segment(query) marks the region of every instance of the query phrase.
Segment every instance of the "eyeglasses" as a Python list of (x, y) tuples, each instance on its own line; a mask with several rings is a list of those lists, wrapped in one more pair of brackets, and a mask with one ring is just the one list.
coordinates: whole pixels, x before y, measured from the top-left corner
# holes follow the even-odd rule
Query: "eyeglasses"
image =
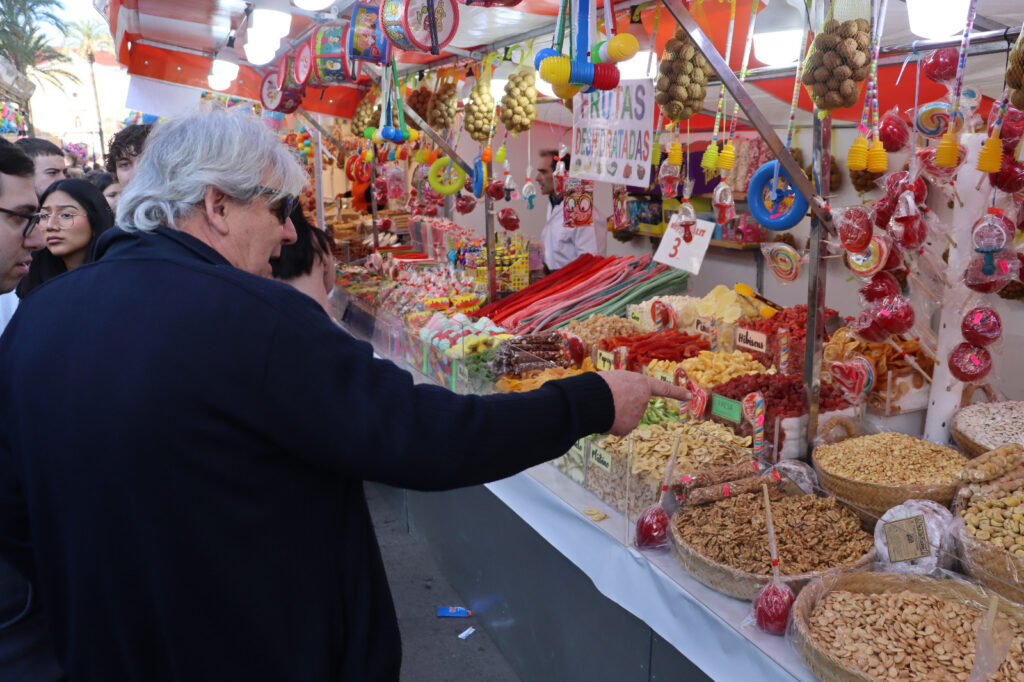
[(37, 214), (40, 223), (44, 225), (54, 224), (57, 228), (62, 230), (70, 228), (74, 223), (74, 219), (82, 215), (82, 214), (64, 210), (56, 213), (41, 212)]
[(27, 238), (33, 231), (40, 220), (40, 216), (37, 214), (26, 214), (20, 213), (6, 209), (0, 207), (0, 212), (22, 219), (26, 221), (22, 229), (22, 239)]
[[(269, 204), (269, 208), (282, 225), (291, 215), (298, 199), (295, 195), (283, 195), (278, 199)], [(258, 195), (276, 195), (280, 194), (281, 190), (257, 185)]]

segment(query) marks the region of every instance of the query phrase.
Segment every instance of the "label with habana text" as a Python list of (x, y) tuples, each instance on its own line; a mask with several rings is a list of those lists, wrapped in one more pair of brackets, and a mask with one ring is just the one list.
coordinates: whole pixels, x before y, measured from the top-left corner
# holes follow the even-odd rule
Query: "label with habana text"
[(759, 353), (765, 353), (767, 350), (767, 344), (768, 340), (766, 334), (742, 327), (736, 327), (734, 346), (738, 349), (748, 350)]
[(890, 563), (897, 563), (931, 556), (931, 547), (923, 514), (907, 518), (885, 523), (883, 527), (886, 538)]
[(611, 454), (599, 447), (592, 444), (590, 447), (590, 452), (589, 459), (590, 463), (596, 466), (609, 474), (611, 473)]

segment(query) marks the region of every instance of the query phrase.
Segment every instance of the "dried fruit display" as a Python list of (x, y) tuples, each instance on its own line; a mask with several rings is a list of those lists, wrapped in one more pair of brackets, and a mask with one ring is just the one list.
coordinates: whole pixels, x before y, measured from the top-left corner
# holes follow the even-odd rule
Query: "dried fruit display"
[(1016, 108), (1024, 110), (1024, 41), (1019, 34), (1017, 40), (1008, 56), (1005, 77), (1007, 85), (1010, 89), (1010, 101)]
[(510, 75), (500, 102), (500, 118), (506, 129), (514, 135), (527, 131), (532, 125), (537, 115), (536, 100), (537, 102), (536, 76), (533, 70), (522, 69), (514, 72)]
[[(787, 496), (777, 489), (772, 489), (770, 496), (780, 563), (783, 575), (795, 575), (831, 568), (839, 568), (856, 562), (873, 549), (873, 537), (861, 529), (860, 522), (855, 515), (832, 498), (817, 497), (813, 495)], [(771, 572), (771, 561), (766, 526), (763, 493), (759, 491), (737, 495), (706, 505), (681, 507), (672, 518), (677, 535), (693, 549), (708, 559), (748, 573), (768, 576)]]
[[(851, 668), (877, 680), (967, 680), (975, 663), (978, 646), (976, 634), (984, 613), (971, 602), (949, 600), (908, 590), (896, 592), (870, 594), (833, 589), (818, 601), (809, 619), (810, 635), (817, 644)], [(1024, 672), (1024, 627), (1014, 619), (1007, 624), (1013, 633), (1009, 653), (994, 675), (985, 679), (1000, 682), (1020, 679)]]
[(700, 110), (703, 105), (706, 94), (706, 84), (714, 72), (706, 59), (696, 48), (683, 28), (677, 28), (673, 38), (667, 42), (659, 67), (659, 77), (656, 83), (656, 91), (655, 100), (666, 117), (675, 121), (687, 120)]
[(802, 80), (815, 104), (822, 109), (829, 110), (856, 105), (859, 95), (859, 84), (867, 79), (871, 57), (871, 25), (866, 19), (860, 18), (840, 22), (833, 19), (827, 20), (816, 37), (804, 65)]
[(902, 433), (881, 433), (872, 435), (856, 437), (838, 443), (818, 446), (815, 450), (814, 457), (816, 464), (827, 472), (853, 480), (886, 485), (946, 484), (957, 480), (967, 460), (957, 450), (934, 444)]

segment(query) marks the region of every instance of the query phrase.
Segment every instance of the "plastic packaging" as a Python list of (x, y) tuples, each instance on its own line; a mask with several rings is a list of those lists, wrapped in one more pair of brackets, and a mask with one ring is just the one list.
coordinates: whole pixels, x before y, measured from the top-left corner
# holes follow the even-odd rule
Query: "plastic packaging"
[(979, 306), (970, 310), (964, 315), (961, 325), (961, 333), (967, 342), (977, 346), (988, 346), (1000, 338), (1002, 331), (1002, 320), (996, 311), (988, 306)]
[(723, 179), (716, 187), (713, 193), (712, 203), (714, 208), (715, 218), (715, 222), (720, 225), (723, 225), (735, 217), (735, 213), (734, 209), (735, 205), (732, 189)]
[(457, 212), (462, 215), (466, 215), (472, 212), (476, 208), (477, 200), (474, 196), (460, 192), (455, 201), (455, 207)]
[(908, 189), (902, 193), (897, 201), (897, 206), (887, 227), (887, 231), (892, 240), (904, 249), (913, 250), (923, 245), (927, 236), (927, 230), (925, 222), (915, 200), (914, 192)]
[(946, 47), (929, 52), (922, 61), (921, 65), (923, 74), (932, 81), (940, 84), (947, 85), (955, 80), (959, 58), (958, 50), (953, 47)]
[(874, 275), (864, 284), (858, 290), (865, 302), (870, 303), (876, 303), (889, 296), (899, 296), (903, 292), (898, 280), (891, 273), (885, 272), (881, 272)]
[(889, 334), (902, 334), (907, 332), (914, 326), (915, 314), (912, 306), (907, 298), (900, 295), (885, 297), (879, 301), (875, 309), (878, 324)]
[(988, 350), (982, 347), (973, 345), (967, 342), (961, 342), (950, 353), (947, 360), (949, 368), (954, 377), (967, 383), (979, 383), (987, 377), (992, 368), (992, 358)]
[(814, 494), (817, 484), (817, 477), (813, 469), (804, 462), (796, 460), (780, 461), (773, 466), (773, 471), (777, 471), (781, 475), (787, 476), (791, 480), (806, 494)]
[(678, 186), (682, 172), (681, 166), (671, 164), (667, 159), (659, 169), (658, 178), (658, 182), (664, 198), (673, 198), (677, 196), (678, 192)]
[(903, 193), (909, 189), (913, 191), (914, 198), (917, 204), (924, 204), (927, 198), (927, 185), (922, 177), (915, 177), (911, 183), (910, 171), (898, 171), (888, 176), (885, 180), (885, 186), (886, 194), (890, 199), (898, 200)]
[(881, 116), (878, 126), (879, 137), (886, 151), (892, 153), (901, 151), (908, 147), (911, 137), (910, 125), (900, 115), (898, 109), (895, 107)]
[(854, 106), (860, 96), (860, 84), (868, 78), (871, 60), (872, 39), (869, 3), (846, 0), (834, 0), (830, 5), (823, 25), (816, 35), (803, 66), (802, 82), (806, 86), (809, 96), (819, 109), (828, 110)]
[(520, 225), (520, 220), (516, 212), (513, 208), (507, 207), (499, 210), (496, 215), (498, 222), (504, 230), (515, 231), (519, 229)]
[[(941, 577), (941, 570), (952, 567), (955, 550), (953, 528), (953, 515), (948, 509), (933, 501), (914, 499), (891, 508), (882, 515), (874, 530), (876, 561), (881, 570), (896, 573), (911, 573)], [(930, 550), (929, 556), (894, 563), (890, 561), (886, 524), (892, 522), (919, 516), (923, 516)]]
[(669, 546), (669, 528), (671, 521), (665, 507), (669, 499), (668, 484), (672, 476), (681, 439), (681, 435), (677, 435), (669, 461), (666, 467), (666, 472), (658, 501), (646, 509), (636, 521), (634, 543), (639, 549), (663, 549)]
[(553, 190), (556, 195), (562, 195), (565, 191), (565, 185), (568, 178), (568, 170), (566, 166), (565, 159), (568, 154), (568, 149), (565, 144), (560, 144), (559, 151), (553, 174)]

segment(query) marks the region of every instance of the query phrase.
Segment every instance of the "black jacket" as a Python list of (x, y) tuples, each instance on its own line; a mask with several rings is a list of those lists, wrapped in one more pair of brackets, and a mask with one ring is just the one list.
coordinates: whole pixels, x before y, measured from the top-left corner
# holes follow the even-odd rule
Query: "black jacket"
[(595, 375), (554, 382), (524, 396), (459, 397), (441, 388), (414, 385), (411, 376), (389, 362), (372, 359), (370, 346), (341, 332), (311, 299), (285, 285), (234, 269), (213, 249), (183, 233), (161, 228), (153, 234), (107, 233), (101, 238), (98, 261), (44, 283), (23, 301), (0, 342), (0, 551), (39, 585), (60, 660), (74, 682), (368, 681), (397, 679), (401, 654), (397, 623), (361, 485), (365, 479), (420, 490), (448, 489), (499, 479), (565, 452), (577, 437), (608, 429), (615, 413), (607, 385)]

